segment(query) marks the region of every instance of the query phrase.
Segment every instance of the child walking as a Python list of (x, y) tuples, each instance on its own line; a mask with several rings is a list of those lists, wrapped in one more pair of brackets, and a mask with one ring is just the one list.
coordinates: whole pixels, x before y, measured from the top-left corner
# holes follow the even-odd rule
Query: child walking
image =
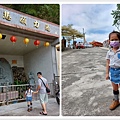
[(107, 53), (106, 58), (106, 80), (110, 79), (112, 84), (113, 89), (113, 93), (114, 97), (112, 102), (109, 108), (110, 110), (114, 110), (115, 108), (119, 106), (120, 102), (119, 104), (119, 92), (120, 76), (120, 47), (119, 49), (120, 45), (120, 33), (116, 31), (114, 31), (110, 33), (109, 36), (109, 41), (111, 48)]
[(27, 103), (28, 109), (27, 110), (28, 112), (32, 111), (32, 96), (34, 93), (38, 93), (38, 91), (34, 92), (33, 91), (31, 88), (31, 85), (29, 85), (27, 91), (26, 89), (25, 95)]

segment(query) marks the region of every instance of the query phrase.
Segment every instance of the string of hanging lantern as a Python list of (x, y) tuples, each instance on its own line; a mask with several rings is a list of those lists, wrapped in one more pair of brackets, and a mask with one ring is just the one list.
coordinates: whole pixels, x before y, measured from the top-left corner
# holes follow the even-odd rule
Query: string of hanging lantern
[[(11, 36), (10, 39), (10, 40), (13, 44), (14, 45), (16, 43), (17, 39), (15, 36)], [(28, 38), (24, 38), (23, 42), (26, 46), (27, 48), (27, 46), (30, 41)], [(40, 46), (40, 41), (39, 40), (35, 40), (34, 43), (34, 44), (38, 49), (39, 44)], [(44, 42), (44, 46), (47, 47), (51, 44), (48, 42)], [(1, 40), (3, 36), (0, 32), (0, 38)]]

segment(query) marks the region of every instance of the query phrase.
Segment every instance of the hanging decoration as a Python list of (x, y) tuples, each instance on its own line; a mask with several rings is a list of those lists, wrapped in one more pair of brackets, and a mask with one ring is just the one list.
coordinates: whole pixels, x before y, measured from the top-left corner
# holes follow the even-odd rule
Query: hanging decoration
[(26, 38), (22, 41), (26, 44), (26, 48), (28, 43), (29, 43), (29, 40), (30, 39)]
[(39, 40), (35, 40), (34, 43), (34, 45), (38, 47), (40, 43), (40, 41)]
[(45, 42), (44, 45), (46, 47), (47, 47), (51, 44), (49, 42)]
[(13, 46), (14, 44), (17, 40), (18, 39), (14, 36), (11, 36), (10, 40), (11, 40), (12, 43), (13, 41)]
[(2, 39), (2, 34), (0, 32), (0, 39)]

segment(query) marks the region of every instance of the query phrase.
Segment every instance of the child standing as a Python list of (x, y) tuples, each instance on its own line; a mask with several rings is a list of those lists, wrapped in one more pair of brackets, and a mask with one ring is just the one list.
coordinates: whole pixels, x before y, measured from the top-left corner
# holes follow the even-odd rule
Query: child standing
[(113, 100), (109, 108), (110, 110), (114, 110), (118, 105), (119, 107), (120, 102), (119, 104), (119, 92), (120, 76), (120, 47), (119, 49), (120, 45), (120, 33), (116, 31), (114, 31), (110, 33), (109, 36), (109, 41), (111, 48), (112, 49), (108, 51), (106, 57), (106, 80), (110, 79), (112, 84), (113, 90), (114, 99)]
[(27, 91), (26, 89), (25, 95), (27, 103), (28, 109), (27, 111), (29, 112), (32, 111), (32, 97), (33, 93), (38, 93), (38, 91), (34, 92), (33, 91), (31, 88), (31, 85), (29, 85)]

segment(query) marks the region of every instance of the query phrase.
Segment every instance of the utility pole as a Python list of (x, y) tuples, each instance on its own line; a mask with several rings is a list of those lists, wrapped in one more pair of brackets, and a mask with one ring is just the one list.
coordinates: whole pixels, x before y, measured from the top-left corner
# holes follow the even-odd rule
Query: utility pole
[(87, 43), (86, 42), (84, 29), (83, 27), (83, 42), (84, 40), (83, 44)]

